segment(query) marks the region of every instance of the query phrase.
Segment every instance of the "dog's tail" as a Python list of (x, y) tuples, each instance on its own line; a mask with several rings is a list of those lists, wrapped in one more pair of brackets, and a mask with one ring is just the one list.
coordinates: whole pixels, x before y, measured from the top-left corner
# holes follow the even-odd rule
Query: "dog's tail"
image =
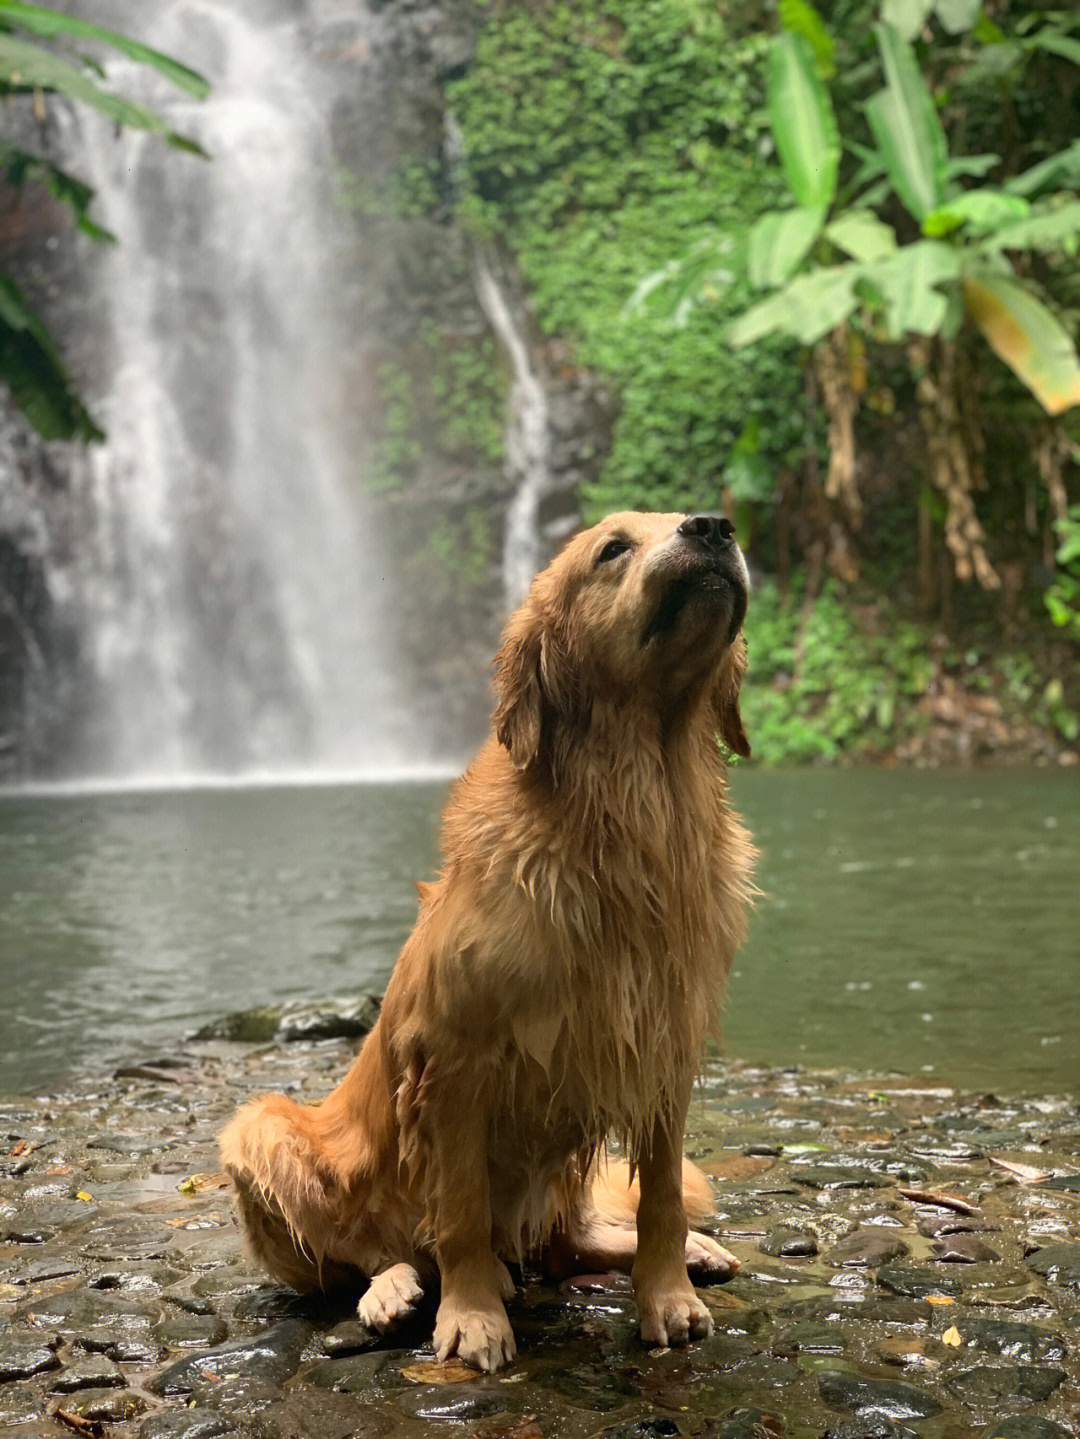
[[(591, 1192), (592, 1204), (602, 1217), (620, 1223), (632, 1223), (636, 1216), (640, 1195), (637, 1177), (631, 1178), (629, 1164), (624, 1158), (606, 1157), (598, 1161)], [(712, 1189), (705, 1174), (688, 1159), (684, 1158), (682, 1174), (683, 1204), (689, 1223), (702, 1224), (712, 1217), (715, 1207)]]

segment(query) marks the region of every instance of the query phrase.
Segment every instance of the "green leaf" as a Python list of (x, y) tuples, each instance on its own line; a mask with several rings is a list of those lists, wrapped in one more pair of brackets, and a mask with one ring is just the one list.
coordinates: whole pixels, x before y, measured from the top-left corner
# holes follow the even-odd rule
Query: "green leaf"
[(210, 90), (209, 82), (201, 75), (168, 56), (122, 34), (74, 17), (15, 0), (0, 0), (0, 27), (12, 26), (40, 38), (53, 39), (61, 37), (102, 42), (133, 60), (152, 67), (179, 87), (200, 99), (205, 98)]
[(906, 40), (913, 40), (922, 29), (934, 5), (934, 0), (884, 0), (881, 9), (881, 20), (889, 24)]
[(923, 234), (930, 237), (939, 237), (966, 225), (972, 234), (988, 234), (1025, 219), (1031, 208), (1025, 199), (994, 188), (980, 188), (963, 192), (926, 216), (922, 223)]
[(41, 184), (52, 196), (72, 207), (78, 229), (97, 242), (113, 242), (116, 238), (92, 219), (87, 212), (95, 194), (91, 187), (45, 159), (25, 152), (0, 140), (0, 167), (6, 170), (8, 183), (15, 187), (27, 182)]
[(856, 264), (818, 269), (810, 274), (798, 276), (785, 287), (747, 311), (730, 325), (727, 332), (729, 343), (737, 349), (772, 333), (787, 333), (805, 345), (812, 345), (833, 329), (854, 311), (858, 303), (854, 288), (861, 269)]
[(1005, 182), (1005, 188), (1011, 193), (1032, 198), (1063, 185), (1072, 184), (1080, 180), (1080, 139), (1066, 149), (1052, 156)]
[(978, 23), (982, 8), (982, 0), (935, 0), (935, 11), (944, 29), (951, 34), (958, 34), (970, 30)]
[(788, 32), (776, 38), (770, 45), (767, 70), (768, 109), (772, 131), (788, 183), (799, 205), (805, 207), (828, 207), (835, 195), (840, 155), (840, 141), (831, 101), (815, 65), (812, 48), (803, 36)]
[(884, 309), (888, 332), (891, 338), (899, 339), (908, 334), (934, 335), (940, 331), (948, 316), (948, 298), (938, 287), (957, 282), (961, 273), (960, 255), (950, 246), (934, 240), (924, 240), (899, 248), (896, 253), (872, 266), (863, 267), (862, 289), (872, 292), (877, 303)]
[(893, 229), (869, 210), (849, 210), (838, 216), (825, 229), (826, 238), (856, 261), (864, 263), (879, 260), (896, 250), (896, 239)]
[(1056, 34), (1051, 31), (1043, 31), (1033, 37), (1031, 43), (1038, 48), (1057, 55), (1075, 64), (1080, 65), (1080, 41), (1070, 37)]
[(750, 283), (755, 289), (773, 288), (789, 280), (809, 252), (821, 231), (825, 215), (823, 207), (804, 207), (788, 211), (766, 213), (750, 229), (748, 245), (748, 266)]
[(1080, 362), (1070, 336), (1049, 309), (1020, 281), (997, 274), (967, 274), (962, 281), (966, 308), (996, 354), (1007, 364), (1035, 396), (1049, 414), (1056, 415), (1080, 403)]
[(836, 72), (835, 56), (836, 44), (815, 7), (806, 0), (779, 0), (779, 18), (785, 30), (802, 35), (811, 46), (819, 73), (823, 79), (830, 79)]
[(979, 250), (987, 254), (1010, 250), (1034, 249), (1051, 251), (1065, 249), (1075, 252), (1075, 243), (1080, 231), (1080, 200), (1070, 200), (1051, 209), (1047, 209), (999, 229), (980, 243)]
[(46, 330), (27, 305), (17, 286), (6, 275), (0, 274), (0, 379), (6, 381), (15, 402), (31, 424), (45, 440), (69, 439), (100, 440), (104, 437), (76, 395), (60, 358)]
[(117, 123), (157, 134), (174, 146), (202, 156), (204, 152), (195, 142), (173, 130), (164, 119), (146, 107), (102, 89), (85, 71), (41, 46), (0, 31), (0, 75), (15, 89), (40, 89), (57, 92), (96, 108)]
[(946, 143), (941, 123), (911, 47), (891, 25), (879, 24), (875, 28), (886, 77), (886, 89), (869, 101), (865, 110), (889, 177), (903, 204), (920, 222), (945, 199)]

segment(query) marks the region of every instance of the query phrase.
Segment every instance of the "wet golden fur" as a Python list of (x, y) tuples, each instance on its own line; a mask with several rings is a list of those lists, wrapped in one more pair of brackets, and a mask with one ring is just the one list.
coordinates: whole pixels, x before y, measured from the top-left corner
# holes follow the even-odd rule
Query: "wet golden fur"
[[(745, 569), (733, 545), (718, 559), (691, 536), (681, 516), (617, 515), (577, 537), (539, 578), (508, 626), (495, 664), (499, 699), (492, 734), (451, 795), (443, 820), (443, 875), (421, 891), (420, 915), (392, 974), (378, 1022), (342, 1083), (320, 1105), (299, 1106), (282, 1096), (267, 1096), (241, 1109), (222, 1136), (222, 1159), (234, 1178), (248, 1247), (272, 1272), (300, 1288), (324, 1287), (354, 1268), (372, 1279), (358, 1311), (367, 1323), (386, 1329), (412, 1310), (426, 1282), (441, 1279), (435, 1350), (491, 1370), (513, 1358), (514, 1341), (502, 1302), (514, 1288), (504, 1263), (542, 1252), (553, 1273), (612, 1266), (631, 1269), (645, 1338), (665, 1344), (711, 1331), (711, 1319), (689, 1282), (686, 1264), (716, 1276), (735, 1263), (712, 1239), (687, 1232), (686, 1215), (709, 1212), (709, 1184), (680, 1154), (690, 1088), (742, 932), (753, 850), (728, 805), (717, 731), (734, 751), (748, 752), (737, 705), (746, 651), (736, 632), (745, 604)], [(639, 1174), (640, 1198), (624, 1167), (597, 1164), (609, 1136), (619, 1138)]]

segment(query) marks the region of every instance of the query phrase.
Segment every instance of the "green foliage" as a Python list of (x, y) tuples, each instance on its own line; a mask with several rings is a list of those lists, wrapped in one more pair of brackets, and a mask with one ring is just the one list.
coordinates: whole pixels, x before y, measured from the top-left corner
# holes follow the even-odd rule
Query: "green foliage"
[(380, 364), (377, 371), (382, 403), (382, 421), (380, 433), (365, 469), (364, 480), (366, 488), (375, 493), (386, 493), (408, 483), (415, 475), (423, 456), (419, 435), (419, 423), (413, 378), (409, 371), (396, 362), (387, 360)]
[(1071, 507), (1055, 526), (1059, 542), (1056, 554), (1058, 570), (1044, 597), (1045, 603), (1053, 624), (1073, 639), (1080, 641), (1080, 505)]
[[(740, 237), (732, 253), (755, 287), (773, 292), (729, 325), (729, 341), (738, 347), (780, 332), (811, 346), (847, 319), (857, 321), (874, 337), (898, 340), (910, 334), (953, 337), (964, 309), (997, 353), (1052, 415), (1080, 403), (1080, 360), (1065, 328), (1028, 278), (1032, 251), (1053, 260), (1075, 255), (1080, 244), (1080, 201), (1068, 186), (1076, 177), (1077, 158), (1073, 144), (1002, 186), (960, 187), (959, 176), (983, 172), (998, 162), (997, 156), (950, 155), (944, 125), (909, 38), (933, 12), (949, 30), (974, 25), (979, 8), (956, 0), (884, 4), (885, 20), (874, 27), (883, 87), (862, 105), (873, 144), (859, 144), (851, 116), (843, 136), (847, 149), (861, 157), (861, 169), (840, 187), (841, 133), (822, 71), (835, 68), (817, 30), (828, 33), (806, 0), (781, 19), (792, 26), (771, 41), (767, 61), (769, 121), (794, 208), (768, 212)], [(686, 306), (686, 289), (672, 295), (670, 283), (693, 271), (696, 259), (691, 251), (683, 262), (663, 271), (649, 295), (675, 313)], [(1038, 35), (1059, 57), (1080, 59), (1080, 41), (1043, 29)], [(903, 243), (894, 227), (895, 196), (920, 235)]]
[(489, 335), (478, 341), (471, 337), (465, 342), (449, 343), (434, 326), (425, 329), (425, 338), (433, 353), (434, 363), (429, 382), (436, 422), (439, 428), (438, 439), (444, 449), (452, 453), (462, 452), (487, 464), (499, 464), (503, 457), (506, 420), (506, 384), (501, 372), (494, 340)]
[[(203, 99), (210, 89), (205, 79), (181, 63), (128, 37), (89, 22), (16, 0), (0, 0), (0, 98), (26, 93), (57, 94), (86, 105), (108, 116), (115, 124), (149, 131), (180, 149), (203, 156), (198, 144), (175, 130), (157, 113), (106, 88), (101, 65), (73, 47), (89, 40), (154, 69), (188, 93)], [(74, 389), (57, 349), (12, 280), (0, 274), (0, 375), (32, 425), (46, 439), (100, 440), (103, 436)], [(93, 190), (45, 158), (0, 141), (0, 164), (9, 185), (39, 184), (71, 208), (78, 229), (99, 242), (113, 239), (89, 215)]]
[(926, 633), (899, 620), (883, 606), (875, 631), (862, 627), (834, 589), (828, 586), (812, 603), (797, 593), (784, 597), (768, 582), (755, 589), (746, 624), (751, 670), (740, 704), (755, 756), (768, 763), (788, 761), (834, 761), (842, 756), (882, 749), (918, 725), (910, 702), (924, 692), (933, 670)]
[(475, 62), (466, 76), (449, 86), (448, 100), (462, 127), (470, 193), (461, 208), (475, 226), (504, 240), (519, 261), (541, 330), (573, 343), (567, 363), (588, 366), (609, 378), (620, 410), (603, 473), (584, 499), (590, 512), (629, 506), (667, 508), (718, 503), (726, 459), (752, 416), (759, 416), (762, 463), (774, 471), (806, 436), (797, 373), (786, 342), (774, 342), (746, 358), (717, 352), (715, 324), (749, 297), (748, 287), (715, 286), (716, 303), (688, 316), (684, 325), (627, 303), (643, 279), (688, 245), (700, 245), (704, 272), (724, 265), (714, 246), (723, 233), (776, 202), (780, 183), (759, 162), (768, 120), (758, 79), (764, 38), (734, 36), (709, 0), (587, 0), (576, 7), (552, 2), (492, 15), (480, 34)]

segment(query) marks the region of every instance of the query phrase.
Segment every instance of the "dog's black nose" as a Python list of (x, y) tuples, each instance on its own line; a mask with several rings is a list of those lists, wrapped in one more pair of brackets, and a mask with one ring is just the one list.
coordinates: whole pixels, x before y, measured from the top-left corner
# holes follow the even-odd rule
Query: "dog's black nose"
[(684, 537), (699, 539), (709, 546), (723, 549), (734, 541), (735, 530), (733, 525), (726, 517), (710, 515), (695, 515), (684, 519), (678, 527), (678, 533)]

